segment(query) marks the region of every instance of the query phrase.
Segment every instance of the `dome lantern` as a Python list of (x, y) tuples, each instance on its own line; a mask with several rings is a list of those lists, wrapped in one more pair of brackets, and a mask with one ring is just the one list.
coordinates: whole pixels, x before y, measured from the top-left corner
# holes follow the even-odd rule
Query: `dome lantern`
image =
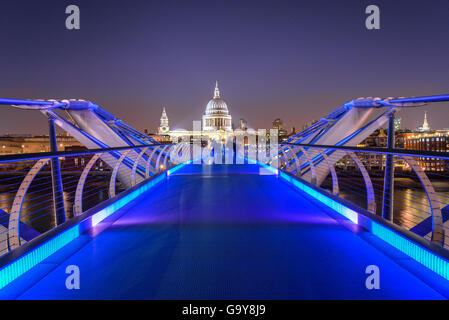
[(216, 84), (214, 92), (214, 99), (220, 99), (220, 95), (218, 85), (218, 81), (216, 81)]

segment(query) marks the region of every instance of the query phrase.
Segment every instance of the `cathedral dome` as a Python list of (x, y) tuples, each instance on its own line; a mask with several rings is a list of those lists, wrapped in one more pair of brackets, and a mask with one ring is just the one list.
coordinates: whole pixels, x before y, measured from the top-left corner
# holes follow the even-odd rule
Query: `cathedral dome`
[(206, 107), (206, 111), (205, 114), (208, 115), (228, 115), (229, 113), (227, 105), (225, 101), (220, 98), (220, 92), (219, 94), (218, 84), (216, 84), (214, 95), (214, 98), (209, 101)]
[(229, 112), (226, 102), (220, 98), (220, 93), (218, 87), (218, 83), (217, 83), (214, 91), (214, 95), (213, 99), (209, 101), (206, 107), (206, 111), (203, 117), (203, 131), (218, 131), (216, 130), (232, 131), (232, 118)]
[(211, 100), (210, 100), (207, 105), (205, 114), (208, 115), (225, 115), (229, 114), (229, 113), (226, 102), (225, 101), (219, 98), (215, 98)]

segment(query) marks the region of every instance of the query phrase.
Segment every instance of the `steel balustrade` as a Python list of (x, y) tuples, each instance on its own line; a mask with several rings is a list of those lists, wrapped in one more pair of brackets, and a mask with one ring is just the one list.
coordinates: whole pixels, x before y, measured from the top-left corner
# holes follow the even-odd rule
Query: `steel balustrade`
[(125, 151), (124, 151), (119, 159), (116, 163), (114, 168), (113, 169), (112, 174), (110, 179), (109, 188), (109, 197), (111, 198), (115, 196), (115, 189), (117, 174), (120, 166), (122, 162), (126, 157), (130, 151), (131, 150), (127, 150)]
[[(449, 160), (449, 154), (442, 152), (429, 152), (412, 150), (376, 148), (365, 148), (345, 146), (340, 146), (320, 145), (286, 142), (279, 145), (280, 152), (277, 157), (281, 158), (281, 165), (280, 169), (292, 174), (313, 184), (316, 184), (317, 169), (321, 170), (320, 174), (327, 176), (330, 172), (332, 180), (332, 194), (339, 195), (341, 189), (336, 168), (336, 164), (345, 156), (349, 157), (354, 163), (359, 170), (364, 182), (364, 186), (367, 201), (366, 208), (371, 213), (376, 214), (377, 203), (381, 203), (382, 199), (376, 200), (373, 183), (369, 172), (363, 162), (358, 155), (363, 153), (372, 154), (390, 155), (398, 159), (402, 159), (419, 180), (422, 187), (427, 197), (428, 206), (430, 210), (429, 214), (431, 218), (431, 230), (425, 237), (442, 246), (449, 247), (449, 239), (445, 240), (446, 236), (445, 229), (449, 227), (449, 221), (445, 227), (442, 211), (442, 205), (448, 205), (449, 201), (445, 202), (441, 200), (430, 180), (428, 176), (419, 163), (419, 158), (430, 158), (437, 162)], [(309, 153), (314, 149), (316, 156), (312, 158)], [(346, 189), (362, 189), (352, 185)], [(292, 170), (292, 163), (293, 159), (295, 164), (296, 170)], [(417, 225), (425, 220), (421, 216), (421, 221), (418, 221)], [(303, 157), (302, 165), (298, 165)], [(449, 179), (449, 172), (445, 177)], [(384, 190), (382, 198), (386, 196)], [(359, 191), (358, 196), (363, 194)], [(393, 202), (392, 207), (396, 206)], [(384, 156), (382, 161), (385, 161)], [(320, 169), (317, 166), (321, 165)]]
[[(12, 155), (0, 157), (0, 163), (22, 165), (27, 161), (33, 161), (33, 165), (26, 173), (13, 197), (12, 205), (0, 209), (8, 215), (6, 230), (0, 233), (1, 248), (2, 252), (12, 250), (28, 240), (22, 239), (20, 231), (22, 214), (29, 188), (40, 174), (41, 170), (50, 163), (52, 158), (63, 158), (92, 156), (80, 170), (80, 176), (75, 182), (74, 199), (67, 202), (73, 203), (73, 216), (80, 215), (84, 210), (83, 205), (84, 195), (91, 190), (84, 190), (90, 174), (96, 163), (97, 163), (114, 151), (121, 155), (112, 168), (108, 184), (109, 198), (116, 196), (116, 186), (117, 174), (120, 167), (125, 165), (125, 159), (132, 161), (129, 175), (125, 178), (131, 181), (131, 186), (135, 185), (140, 181), (167, 169), (174, 164), (170, 159), (176, 157), (179, 163), (192, 158), (190, 145), (185, 143), (175, 145), (145, 145), (133, 147), (88, 150), (84, 152), (65, 152), (47, 153), (39, 154), (19, 155)], [(421, 157), (428, 157), (440, 160), (449, 160), (449, 156), (445, 153), (427, 152), (418, 152), (410, 150), (329, 146), (290, 143), (280, 144), (281, 152), (277, 158), (281, 158), (281, 169), (317, 185), (317, 174), (321, 175), (324, 167), (332, 179), (332, 191), (333, 195), (339, 195), (342, 188), (356, 188), (356, 184), (346, 187), (347, 183), (339, 181), (340, 172), (336, 170), (336, 162), (344, 156), (348, 156), (358, 168), (364, 183), (364, 190), (366, 198), (366, 209), (372, 213), (376, 214), (376, 205), (382, 202), (375, 193), (372, 179), (368, 170), (357, 154), (362, 152), (378, 154), (391, 154), (404, 160), (416, 175), (426, 193), (432, 221), (432, 228), (427, 236), (435, 243), (445, 244), (445, 229), (442, 212), (442, 203), (435, 189), (426, 173), (421, 168), (417, 159)], [(244, 153), (261, 153), (260, 146), (250, 145)], [(132, 160), (128, 157), (132, 149), (137, 150), (136, 156)], [(317, 156), (312, 156), (311, 150), (317, 150)], [(142, 173), (142, 177), (137, 175), (138, 170)], [(207, 149), (206, 153), (211, 151), (210, 145)], [(265, 159), (267, 149), (265, 145)], [(64, 185), (66, 191), (67, 181)], [(211, 155), (209, 160), (214, 160)]]
[[(27, 235), (27, 228), (33, 227), (32, 220), (47, 216), (55, 217), (55, 209), (49, 165), (54, 158), (60, 159), (64, 200), (60, 205), (64, 206), (68, 219), (83, 214), (94, 205), (120, 195), (118, 181), (122, 187), (128, 188), (122, 179), (126, 179), (133, 186), (178, 164), (193, 159), (192, 146), (191, 143), (159, 144), (103, 149), (88, 150), (81, 152), (59, 152), (35, 154), (0, 156), (0, 203), (7, 203), (0, 206), (0, 215), (8, 218), (8, 222), (0, 232), (0, 255), (18, 248), (33, 238)], [(240, 149), (244, 153), (235, 155), (241, 156), (249, 162), (254, 157), (265, 160), (272, 164), (276, 163), (276, 169), (269, 174), (277, 174), (281, 169), (280, 178), (287, 176), (292, 180), (295, 175), (299, 180), (308, 181), (307, 188), (326, 188), (330, 190), (328, 194), (338, 206), (337, 196), (344, 198), (344, 192), (354, 188), (362, 198), (366, 198), (366, 210), (376, 215), (376, 205), (382, 204), (381, 197), (375, 191), (381, 189), (362, 155), (363, 153), (383, 155), (390, 154), (396, 160), (406, 163), (426, 193), (429, 211), (413, 224), (420, 225), (431, 218), (431, 228), (423, 236), (426, 243), (442, 245), (448, 247), (445, 231), (449, 226), (444, 224), (442, 204), (449, 204), (449, 191), (446, 203), (440, 198), (445, 196), (437, 193), (442, 191), (431, 183), (430, 175), (421, 168), (420, 159), (424, 157), (440, 161), (449, 161), (449, 154), (439, 152), (419, 152), (409, 150), (347, 147), (292, 143), (282, 143), (271, 145), (250, 145)], [(219, 150), (224, 159), (226, 152), (233, 152), (233, 149), (215, 149), (210, 144), (202, 149), (201, 158), (206, 158), (204, 163), (209, 164), (220, 158), (217, 154)], [(354, 164), (355, 171), (347, 172), (338, 167), (344, 157)], [(356, 181), (345, 182), (345, 174), (352, 176), (355, 172), (361, 176), (360, 183)], [(42, 196), (48, 198), (49, 206), (33, 208), (35, 202), (43, 203)], [(118, 176), (119, 168), (127, 168), (128, 175)], [(99, 192), (104, 192), (107, 199), (98, 199)], [(87, 201), (90, 197), (94, 197), (94, 204)], [(100, 171), (101, 164), (105, 164), (104, 171)], [(7, 201), (12, 194), (11, 205)], [(397, 199), (400, 195), (394, 194), (393, 199)], [(267, 151), (274, 156), (267, 157)], [(54, 226), (50, 227), (40, 233), (48, 231)], [(317, 178), (325, 174), (325, 179)], [(111, 157), (108, 162), (105, 157)], [(392, 227), (389, 221), (386, 225)], [(26, 208), (25, 203), (31, 205)], [(449, 182), (449, 169), (447, 177)], [(321, 185), (329, 182), (327, 186)], [(354, 205), (353, 210), (358, 210)]]
[(91, 169), (100, 157), (102, 153), (96, 153), (90, 160), (84, 169), (78, 182), (76, 191), (75, 195), (74, 212), (75, 215), (79, 215), (83, 212), (82, 207), (82, 196), (84, 188), (85, 183), (88, 175)]
[[(190, 145), (158, 144), (152, 144), (127, 147), (121, 147), (81, 151), (53, 152), (30, 154), (20, 154), (0, 156), (0, 200), (1, 218), (3, 222), (0, 226), (0, 256), (17, 248), (33, 238), (29, 234), (35, 236), (50, 230), (56, 224), (39, 226), (42, 232), (35, 230), (32, 226), (34, 222), (54, 216), (57, 205), (65, 209), (67, 218), (80, 215), (88, 209), (82, 201), (90, 201), (101, 191), (107, 191), (108, 198), (112, 198), (117, 195), (116, 184), (117, 179), (126, 188), (167, 170), (176, 165), (190, 159)], [(62, 182), (64, 197), (56, 205), (53, 191), (49, 165), (53, 159), (58, 159), (61, 163)], [(117, 176), (121, 166), (129, 166), (127, 175)], [(91, 207), (101, 202), (93, 199), (97, 202), (86, 206)]]
[(146, 148), (142, 148), (142, 150), (139, 154), (137, 158), (134, 163), (132, 170), (131, 178), (132, 182), (132, 186), (136, 185), (137, 183), (136, 173), (139, 162), (142, 157), (147, 151), (150, 147), (144, 147)]
[(332, 192), (334, 195), (338, 195), (339, 194), (339, 190), (338, 177), (335, 168), (331, 163), (328, 156), (327, 155), (323, 150), (319, 150), (320, 153), (326, 162), (329, 169), (331, 173), (332, 181)]
[(372, 182), (368, 172), (362, 162), (359, 158), (354, 152), (350, 151), (346, 151), (346, 153), (355, 163), (359, 169), (363, 177), (363, 179), (365, 183), (367, 194), (367, 210), (374, 214), (376, 210), (376, 206), (374, 196), (374, 191)]
[(31, 184), (36, 176), (40, 171), (51, 159), (43, 159), (38, 161), (31, 169), (25, 177), (20, 186), (14, 199), (12, 208), (11, 213), (9, 217), (8, 230), (8, 239), (9, 245), (12, 250), (19, 246), (20, 246), (19, 227), (20, 218), (23, 204), (26, 194)]

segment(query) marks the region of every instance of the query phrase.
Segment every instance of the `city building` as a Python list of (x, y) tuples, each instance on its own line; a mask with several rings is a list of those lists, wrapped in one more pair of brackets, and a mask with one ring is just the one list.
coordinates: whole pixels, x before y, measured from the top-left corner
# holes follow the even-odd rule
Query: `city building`
[(292, 127), (292, 131), (289, 136), (292, 136), (296, 134), (297, 132), (296, 133), (296, 128), (294, 127)]
[[(229, 112), (227, 103), (221, 98), (217, 80), (214, 90), (213, 98), (207, 103), (204, 115), (202, 117), (201, 130), (194, 130), (174, 129), (170, 130), (168, 126), (168, 118), (164, 109), (163, 115), (161, 118), (161, 124), (159, 134), (167, 134), (172, 142), (177, 142), (181, 140), (190, 139), (191, 141), (193, 137), (200, 137), (202, 141), (214, 140), (223, 142), (234, 136), (234, 131), (232, 127), (232, 117)], [(167, 130), (162, 133), (161, 128), (165, 126)]]
[[(65, 157), (61, 159), (61, 167), (62, 171), (78, 171), (83, 170), (86, 164), (90, 161), (94, 154), (85, 154), (83, 155), (77, 155), (73, 156)], [(90, 171), (110, 171), (111, 169), (100, 157), (92, 167)], [(65, 151), (76, 151), (80, 152), (88, 150), (85, 146), (72, 145), (74, 146), (69, 146), (65, 148)]]
[(305, 130), (310, 127), (314, 124), (318, 122), (318, 120), (312, 120), (314, 121), (304, 123), (302, 127), (302, 130)]
[(202, 130), (207, 132), (212, 131), (214, 132), (219, 131), (232, 132), (232, 118), (229, 112), (227, 105), (225, 101), (221, 99), (217, 80), (216, 85), (214, 92), (214, 97), (207, 104), (205, 113), (202, 118)]
[[(4, 155), (6, 154), (29, 153), (50, 152), (50, 148), (49, 139), (48, 135), (37, 136), (25, 135), (21, 136), (15, 135), (16, 136), (7, 135), (0, 137), (0, 154)], [(83, 146), (76, 139), (71, 136), (67, 134), (57, 134), (58, 151), (65, 151), (74, 146)]]
[(278, 130), (278, 141), (280, 142), (285, 141), (288, 137), (288, 133), (286, 129), (284, 128), (284, 124), (282, 120), (279, 118), (278, 118), (274, 120), (272, 124), (272, 129), (274, 129)]
[(239, 121), (239, 124), (238, 129), (243, 130), (247, 130), (248, 126), (247, 125), (247, 121), (245, 119), (241, 118)]
[[(376, 153), (370, 153), (359, 152), (357, 155), (364, 165), (368, 171), (375, 170), (385, 170), (385, 155), (380, 154)], [(370, 148), (381, 147), (387, 147), (387, 135), (384, 129), (380, 128), (373, 133), (360, 143), (356, 147), (366, 147)], [(354, 162), (350, 157), (346, 155), (341, 160), (337, 162), (336, 166), (341, 169), (346, 170), (358, 170), (358, 168)]]
[[(258, 137), (259, 133), (249, 128), (247, 120), (240, 117), (236, 130), (233, 130), (232, 117), (229, 111), (227, 103), (221, 98), (218, 82), (216, 82), (213, 97), (206, 105), (205, 111), (201, 122), (195, 130), (174, 129), (170, 129), (168, 116), (165, 107), (163, 110), (157, 134), (146, 133), (160, 143), (169, 141), (174, 142), (184, 141), (188, 140), (192, 141), (195, 137), (199, 137), (203, 141), (210, 141), (212, 140), (224, 142), (231, 138), (237, 137), (240, 135), (254, 135)], [(295, 127), (289, 135), (281, 119), (277, 117), (272, 124), (272, 129), (278, 130), (278, 142), (284, 141), (290, 136), (296, 133)], [(269, 141), (269, 130), (267, 130), (267, 141)]]
[(164, 135), (169, 133), (169, 125), (165, 107), (163, 107), (163, 110), (162, 115), (160, 119), (160, 125), (158, 131), (159, 134)]
[[(368, 171), (376, 170), (381, 171), (385, 170), (385, 162), (386, 156), (378, 153), (373, 153), (360, 152), (356, 153)], [(387, 148), (388, 137), (387, 133), (384, 128), (380, 128), (374, 132), (363, 141), (357, 145), (357, 147), (370, 148)], [(358, 169), (353, 160), (348, 156), (344, 156), (337, 164), (338, 167), (344, 170), (358, 170)], [(404, 169), (406, 165), (402, 159), (395, 159), (395, 168)], [(399, 133), (395, 135), (395, 141), (396, 147), (398, 147), (398, 143), (403, 140), (403, 133)]]
[[(436, 130), (423, 132), (405, 133), (404, 143), (405, 149), (414, 150), (426, 151), (449, 152), (449, 130)], [(421, 167), (425, 171), (449, 171), (449, 164), (447, 160), (436, 160), (432, 158), (426, 157), (419, 157), (418, 161)]]
[(424, 120), (423, 125), (417, 128), (417, 131), (420, 132), (426, 132), (431, 130), (427, 120), (427, 112), (425, 112), (424, 116)]
[(400, 117), (396, 117), (394, 120), (394, 128), (395, 132), (401, 130), (401, 119)]
[[(395, 148), (402, 148), (410, 150), (428, 151), (445, 152), (449, 152), (449, 129), (439, 130), (431, 130), (427, 118), (427, 113), (425, 113), (423, 125), (418, 128), (416, 132), (412, 132), (409, 130), (399, 128), (395, 134)], [(385, 166), (385, 155), (370, 153), (357, 153), (359, 157), (364, 164), (367, 170), (384, 170)], [(432, 172), (445, 171), (449, 171), (449, 161), (443, 160), (438, 160), (428, 157), (419, 157), (418, 162), (423, 171)], [(382, 127), (359, 144), (358, 147), (380, 147), (382, 148), (387, 146), (387, 135)], [(357, 169), (352, 160), (347, 155), (337, 163), (338, 167), (345, 170)], [(396, 169), (411, 171), (411, 167), (401, 158), (396, 158), (394, 162)]]

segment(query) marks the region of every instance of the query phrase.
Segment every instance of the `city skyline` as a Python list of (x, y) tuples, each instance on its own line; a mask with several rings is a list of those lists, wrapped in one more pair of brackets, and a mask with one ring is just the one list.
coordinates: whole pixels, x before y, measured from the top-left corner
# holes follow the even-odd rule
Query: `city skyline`
[[(2, 3), (2, 11), (8, 13), (1, 22), (0, 37), (4, 44), (2, 65), (3, 76), (0, 82), (0, 96), (10, 98), (75, 98), (91, 100), (140, 130), (156, 127), (163, 105), (172, 116), (171, 126), (190, 129), (193, 120), (204, 111), (204, 103), (209, 100), (211, 83), (218, 79), (236, 120), (244, 117), (252, 128), (269, 128), (273, 119), (282, 118), (287, 128), (300, 128), (304, 123), (321, 118), (349, 100), (364, 96), (416, 96), (446, 93), (449, 80), (447, 54), (449, 46), (446, 40), (449, 33), (444, 12), (449, 12), (449, 3), (439, 0), (423, 8), (422, 1), (377, 1), (381, 11), (381, 30), (366, 30), (364, 25), (366, 1), (349, 1), (344, 5), (327, 1), (312, 3), (285, 2), (281, 4), (270, 1), (170, 3), (164, 4), (138, 1), (131, 7), (124, 8), (117, 2), (111, 2), (106, 6), (86, 1), (76, 1), (81, 10), (82, 29), (72, 32), (64, 28), (64, 11), (67, 1), (27, 2)], [(45, 134), (47, 130), (46, 119), (30, 112), (13, 110), (3, 106), (0, 110), (0, 134), (11, 133)], [(448, 128), (445, 113), (449, 104), (442, 103), (426, 109), (432, 128)], [(422, 124), (424, 108), (416, 108), (404, 113), (399, 112), (403, 126), (413, 129)], [(38, 24), (33, 16), (37, 13), (44, 17)]]
[[(233, 119), (231, 123), (233, 128), (237, 128), (239, 123), (242, 119), (248, 122), (251, 129), (268, 129), (272, 127), (273, 121), (280, 119), (284, 123), (284, 127), (288, 133), (297, 132), (306, 127), (319, 120), (318, 118), (316, 119), (304, 120), (304, 123), (290, 124), (292, 122), (278, 117), (271, 119), (265, 119), (266, 124), (265, 127), (255, 128), (251, 126), (251, 120), (248, 121), (246, 118), (241, 117), (237, 119)], [(420, 131), (422, 122), (427, 123), (429, 117), (427, 116), (429, 113), (426, 108), (420, 108), (418, 113), (422, 113), (422, 119), (417, 121), (416, 127), (408, 127), (403, 124), (400, 109), (397, 112), (396, 120), (399, 120), (399, 128), (414, 131)], [(37, 136), (42, 135), (49, 135), (46, 126), (44, 126), (35, 132), (31, 131), (24, 131), (19, 129), (6, 132), (2, 132), (0, 127), (0, 135), (33, 135)], [(159, 119), (155, 119), (152, 124), (143, 128), (138, 128), (142, 131), (154, 134), (162, 134), (159, 132), (160, 126)], [(176, 125), (176, 118), (168, 117), (170, 124), (171, 130), (192, 130), (188, 127), (183, 127)], [(169, 113), (168, 107), (161, 106), (162, 115), (167, 117), (167, 113)], [(430, 126), (429, 130), (449, 129), (449, 124), (448, 127), (444, 127), (438, 128)], [(11, 113), (17, 112), (22, 112), (12, 108)], [(65, 134), (61, 129), (57, 129), (60, 134)], [(194, 118), (192, 114), (193, 121), (201, 121)], [(175, 125), (172, 126), (173, 118)], [(410, 113), (409, 108), (406, 112)], [(327, 115), (323, 115), (324, 118)]]
[[(402, 118), (398, 116), (395, 117), (395, 131), (400, 130), (409, 130), (415, 132), (419, 132), (445, 129), (449, 129), (445, 127), (443, 128), (439, 128), (431, 127), (428, 122), (427, 111), (426, 109), (423, 113), (423, 119), (421, 119), (421, 125), (418, 124), (416, 127), (405, 127), (402, 123)], [(144, 131), (151, 133), (165, 134), (166, 132), (162, 128), (166, 127), (170, 127), (169, 122), (171, 123), (173, 119), (167, 116), (167, 108), (162, 106), (162, 116), (160, 119), (159, 126), (155, 128), (145, 128)], [(288, 133), (301, 131), (301, 128), (304, 129), (310, 126), (314, 123), (320, 119), (312, 119), (311, 121), (305, 122), (301, 125), (288, 127), (285, 128)], [(255, 129), (250, 126), (245, 118), (239, 118), (238, 120), (236, 119), (232, 120), (232, 128), (238, 128), (243, 120), (248, 128)], [(273, 127), (274, 122), (280, 120), (284, 123), (284, 119), (279, 118), (275, 118), (269, 123), (267, 127), (259, 129), (264, 129)], [(188, 128), (180, 128), (175, 126), (172, 130), (188, 130)], [(400, 109), (396, 112), (399, 113)]]

